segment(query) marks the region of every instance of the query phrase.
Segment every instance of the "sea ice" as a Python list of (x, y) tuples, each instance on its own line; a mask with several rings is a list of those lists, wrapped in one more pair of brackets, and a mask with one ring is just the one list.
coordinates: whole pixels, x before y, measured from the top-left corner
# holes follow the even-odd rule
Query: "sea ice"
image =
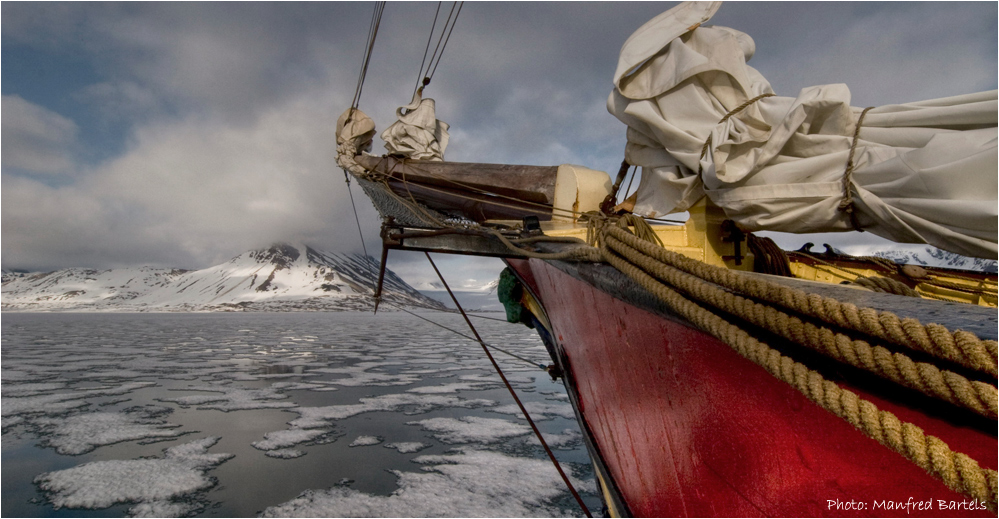
[(382, 438), (374, 436), (360, 436), (347, 446), (350, 446), (348, 447), (367, 446), (376, 445), (382, 442), (383, 440)]
[(234, 456), (230, 454), (208, 454), (206, 450), (218, 441), (219, 437), (209, 437), (166, 449), (164, 457), (159, 459), (116, 460), (91, 462), (64, 470), (42, 473), (33, 480), (47, 496), (55, 508), (86, 508), (97, 509), (106, 508), (118, 503), (150, 503), (149, 509), (158, 513), (167, 511), (159, 501), (178, 498), (212, 487), (216, 483), (204, 473)]
[(420, 425), (423, 429), (437, 433), (433, 436), (445, 443), (493, 443), (501, 441), (506, 438), (527, 434), (533, 432), (529, 426), (501, 419), (485, 418), (473, 416), (468, 416), (457, 419), (441, 417), (408, 422), (409, 425)]
[(191, 515), (201, 507), (191, 503), (176, 502), (165, 500), (152, 500), (154, 501), (142, 502), (129, 509), (128, 513), (130, 517), (144, 517), (155, 518), (178, 517), (186, 517)]
[(397, 442), (393, 443), (384, 444), (384, 447), (394, 449), (401, 453), (413, 453), (430, 447), (430, 445), (422, 442)]
[[(294, 500), (263, 510), (262, 517), (510, 517), (577, 516), (580, 510), (561, 510), (551, 503), (566, 492), (563, 482), (548, 461), (512, 457), (501, 453), (464, 448), (450, 454), (418, 457), (412, 461), (426, 465), (422, 473), (391, 471), (399, 478), (399, 488), (389, 496), (372, 495), (342, 486), (321, 490), (307, 490)], [(579, 488), (592, 487), (572, 477), (573, 483)]]
[(266, 451), (264, 454), (269, 457), (281, 459), (292, 459), (300, 457), (305, 455), (306, 453), (303, 451), (295, 449), (278, 449)]
[[(582, 435), (578, 430), (568, 429), (564, 429), (561, 434), (556, 434), (548, 433), (543, 435), (546, 443), (551, 447), (562, 449), (573, 448), (579, 445), (582, 439)], [(535, 435), (526, 438), (526, 442), (532, 445), (540, 445), (540, 442)]]
[(407, 392), (423, 394), (433, 394), (456, 393), (462, 391), (484, 389), (483, 384), (479, 383), (461, 382), (454, 383), (433, 386), (423, 386), (410, 389)]
[(361, 398), (358, 404), (351, 404), (320, 407), (300, 407), (291, 410), (300, 414), (300, 418), (294, 420), (288, 423), (294, 428), (305, 428), (328, 427), (333, 420), (340, 420), (366, 412), (381, 411), (397, 411), (404, 410), (408, 414), (417, 414), (443, 407), (459, 407), (468, 408), (492, 406), (497, 402), (484, 399), (465, 399), (455, 396), (425, 395), (403, 393), (382, 395), (377, 397)]
[(183, 389), (187, 391), (201, 391), (221, 394), (203, 395), (196, 395), (157, 399), (160, 401), (177, 403), (182, 406), (198, 406), (198, 409), (212, 409), (226, 412), (240, 410), (263, 409), (280, 409), (297, 407), (293, 402), (275, 402), (288, 397), (272, 388), (252, 389), (219, 385), (211, 386), (196, 386)]
[(77, 455), (92, 451), (97, 447), (127, 441), (154, 438), (174, 437), (184, 434), (174, 429), (181, 426), (151, 419), (148, 415), (139, 411), (130, 413), (99, 412), (75, 415), (64, 419), (45, 418), (35, 421), (51, 434), (42, 442), (56, 449), (59, 454)]
[(157, 385), (153, 382), (131, 382), (117, 386), (105, 386), (75, 390), (70, 393), (45, 394), (26, 397), (11, 397), (3, 396), (0, 402), (0, 415), (7, 416), (22, 414), (37, 414), (58, 415), (73, 409), (90, 405), (84, 399), (94, 397), (113, 396), (127, 394), (137, 389)]
[[(36, 396), (42, 394), (49, 393), (53, 391), (65, 388), (66, 384), (63, 382), (35, 382), (33, 383), (4, 384), (3, 389), (3, 393), (5, 397), (17, 397)], [(4, 381), (9, 382), (6, 371), (3, 376)]]
[(264, 435), (264, 440), (258, 441), (251, 444), (254, 448), (261, 450), (268, 451), (290, 447), (295, 445), (312, 441), (319, 437), (328, 433), (329, 431), (321, 429), (288, 429), (284, 430), (269, 432)]
[[(556, 404), (541, 402), (527, 402), (523, 404), (534, 421), (550, 419), (554, 416), (565, 418), (570, 420), (575, 418), (575, 414), (570, 404)], [(521, 419), (525, 418), (516, 404), (509, 404), (488, 409), (489, 411), (504, 414), (514, 415)]]

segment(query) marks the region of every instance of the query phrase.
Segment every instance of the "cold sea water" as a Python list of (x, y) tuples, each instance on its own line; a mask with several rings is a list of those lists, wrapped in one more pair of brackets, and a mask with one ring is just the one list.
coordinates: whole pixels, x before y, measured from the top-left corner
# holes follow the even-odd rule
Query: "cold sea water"
[[(477, 343), (402, 312), (379, 313), (37, 314), (2, 314), (2, 516), (11, 517), (221, 516), (226, 517), (285, 516), (578, 516), (582, 515)], [(601, 512), (594, 477), (564, 388), (535, 365), (493, 352), (593, 513)], [(492, 320), (472, 319), (485, 342), (547, 365), (545, 348), (531, 329)], [(420, 315), (467, 334), (461, 316), (429, 312)]]

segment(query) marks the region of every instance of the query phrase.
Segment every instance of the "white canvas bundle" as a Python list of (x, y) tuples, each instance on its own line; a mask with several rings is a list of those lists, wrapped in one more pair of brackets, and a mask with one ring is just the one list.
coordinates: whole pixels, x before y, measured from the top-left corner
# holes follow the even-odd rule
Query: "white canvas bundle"
[(449, 137), (448, 133), (449, 125), (435, 118), (435, 101), (429, 98), (421, 99), (421, 91), (417, 90), (410, 104), (396, 109), (398, 121), (389, 126), (381, 135), (389, 154), (401, 155), (413, 159), (442, 161)]
[[(853, 135), (864, 108), (852, 107), (849, 88), (841, 83), (804, 88), (797, 97), (762, 96), (735, 114), (730, 113), (763, 94), (774, 94), (767, 80), (747, 63), (756, 48), (749, 35), (724, 27), (700, 26), (718, 10), (719, 2), (688, 2), (662, 14), (641, 27), (623, 46), (607, 109), (628, 126), (627, 161), (644, 169), (634, 212), (650, 216), (685, 210), (706, 195), (745, 229), (804, 233), (854, 230), (855, 226), (897, 242), (926, 243), (960, 254), (986, 258), (997, 257), (997, 113), (999, 106), (997, 91), (871, 108), (864, 115), (856, 143)], [(854, 150), (852, 176), (844, 179), (852, 146)], [(855, 219), (842, 206), (852, 206)], [(851, 200), (844, 204), (847, 184)]]

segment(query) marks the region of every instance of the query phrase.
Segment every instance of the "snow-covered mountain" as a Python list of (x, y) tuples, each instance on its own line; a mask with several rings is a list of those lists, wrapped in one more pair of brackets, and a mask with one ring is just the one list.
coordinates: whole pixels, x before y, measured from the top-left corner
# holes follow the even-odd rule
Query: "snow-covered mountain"
[[(266, 249), (246, 252), (225, 263), (197, 271), (143, 267), (107, 270), (67, 269), (44, 273), (3, 272), (0, 306), (5, 311), (313, 311), (368, 310), (374, 305), (372, 297), (377, 280), (378, 264), (371, 257), (325, 252), (301, 245), (278, 244)], [(384, 278), (383, 300), (400, 305), (444, 309), (441, 303), (421, 294), (388, 269)], [(392, 305), (383, 305), (387, 311)]]
[[(473, 279), (449, 283), (449, 287), (454, 291), (459, 292), (472, 292), (490, 294), (494, 293), (499, 283), (498, 279), (484, 283)], [(428, 291), (445, 291), (446, 289), (443, 283), (439, 281), (423, 281), (415, 284), (413, 287), (423, 292)]]
[(942, 250), (931, 246), (919, 245), (896, 244), (888, 248), (864, 246), (850, 247), (844, 247), (845, 252), (852, 255), (868, 255), (882, 257), (899, 264), (910, 264), (982, 272), (993, 274), (997, 274), (997, 260), (968, 257)]

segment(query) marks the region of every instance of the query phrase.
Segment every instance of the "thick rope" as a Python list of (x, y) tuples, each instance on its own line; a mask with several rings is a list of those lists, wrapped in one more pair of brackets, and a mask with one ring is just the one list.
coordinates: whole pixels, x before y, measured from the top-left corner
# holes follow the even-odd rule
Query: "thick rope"
[(696, 277), (682, 272), (654, 259), (627, 245), (609, 234), (605, 239), (605, 246), (633, 264), (679, 291), (714, 308), (739, 317), (757, 326), (840, 361), (875, 374), (898, 384), (921, 392), (927, 395), (966, 408), (989, 418), (997, 418), (999, 393), (996, 387), (982, 382), (972, 381), (953, 372), (941, 370), (932, 364), (914, 361), (904, 354), (892, 352), (882, 346), (872, 346), (865, 342), (797, 318), (772, 307), (758, 303), (723, 290)]
[(860, 275), (854, 281), (855, 284), (874, 291), (912, 297), (921, 297), (919, 293), (907, 285), (899, 281), (890, 278), (878, 276), (864, 276)]
[(811, 294), (776, 283), (746, 275), (740, 272), (708, 265), (638, 239), (616, 226), (604, 225), (607, 233), (652, 257), (697, 277), (750, 297), (779, 305), (842, 328), (863, 333), (891, 343), (929, 354), (996, 377), (997, 371), (997, 341), (982, 340), (972, 333), (960, 330), (952, 332), (945, 327), (937, 324), (924, 325), (914, 318), (900, 318), (891, 312), (862, 308), (827, 297)]
[(890, 412), (879, 410), (876, 405), (825, 379), (818, 373), (771, 348), (713, 313), (701, 307), (604, 248), (602, 252), (605, 260), (654, 294), (676, 312), (698, 327), (735, 349), (739, 354), (764, 368), (778, 379), (790, 384), (815, 403), (848, 422), (869, 437), (900, 454), (942, 481), (950, 488), (980, 501), (992, 511), (997, 509), (997, 485), (999, 478), (995, 470), (984, 469), (973, 459), (964, 454), (952, 451), (941, 439), (926, 434), (918, 426), (900, 420)]
[[(923, 297), (918, 292), (907, 285), (892, 278), (877, 276), (863, 276), (840, 266), (804, 252), (797, 252), (797, 254), (845, 273), (855, 276), (852, 282), (858, 285), (873, 291), (913, 297)], [(886, 259), (873, 256), (861, 256), (850, 259), (857, 259), (869, 262), (891, 273), (899, 273), (900, 269), (897, 264)]]

